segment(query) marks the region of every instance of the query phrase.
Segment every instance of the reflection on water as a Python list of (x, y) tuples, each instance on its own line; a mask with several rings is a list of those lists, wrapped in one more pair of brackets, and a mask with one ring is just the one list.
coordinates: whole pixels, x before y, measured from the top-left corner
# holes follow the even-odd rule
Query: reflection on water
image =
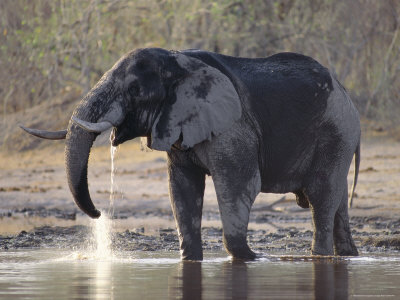
[(208, 254), (203, 262), (183, 262), (175, 255), (167, 252), (147, 253), (117, 253), (113, 259), (101, 260), (55, 250), (33, 250), (21, 252), (0, 252), (0, 298), (21, 299), (25, 298), (50, 299), (189, 299), (315, 299), (389, 298), (399, 299), (400, 293), (398, 286), (400, 279), (400, 259), (395, 257), (382, 257), (335, 260), (322, 259), (316, 260), (297, 258), (291, 261), (283, 260), (277, 256), (268, 256), (253, 262), (232, 261), (221, 253)]
[(94, 294), (96, 299), (103, 299), (106, 294), (107, 298), (108, 299), (114, 299), (113, 287), (114, 285), (113, 281), (114, 277), (112, 274), (112, 263), (108, 261), (100, 261), (96, 266), (95, 290)]
[(313, 262), (313, 278), (315, 295), (315, 299), (348, 299), (349, 292), (348, 289), (348, 283), (349, 279), (348, 274), (348, 263), (345, 261), (338, 263), (331, 263), (324, 261)]
[(191, 299), (193, 300), (202, 299), (202, 262), (181, 262), (176, 265), (175, 270), (173, 269), (169, 276), (168, 285), (169, 294), (169, 299)]

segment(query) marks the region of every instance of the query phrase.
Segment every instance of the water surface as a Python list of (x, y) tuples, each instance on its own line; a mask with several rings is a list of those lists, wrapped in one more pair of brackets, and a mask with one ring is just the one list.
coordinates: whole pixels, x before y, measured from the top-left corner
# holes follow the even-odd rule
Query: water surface
[(393, 256), (362, 257), (349, 259), (314, 259), (298, 256), (266, 256), (253, 262), (239, 262), (233, 261), (223, 253), (206, 253), (204, 262), (181, 262), (177, 253), (161, 252), (116, 253), (112, 258), (98, 258), (89, 253), (49, 249), (43, 250), (6, 251), (0, 253), (0, 298), (5, 299), (160, 299), (348, 299), (381, 298), (400, 299), (400, 258)]

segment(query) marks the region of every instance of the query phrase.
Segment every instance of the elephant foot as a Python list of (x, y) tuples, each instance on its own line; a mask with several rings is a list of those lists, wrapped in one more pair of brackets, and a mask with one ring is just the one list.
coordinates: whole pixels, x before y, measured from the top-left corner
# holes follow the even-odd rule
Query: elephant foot
[(339, 243), (335, 244), (335, 255), (342, 256), (358, 256), (359, 254), (357, 249), (352, 240), (351, 242), (343, 243)]
[(203, 255), (202, 251), (187, 251), (183, 250), (182, 252), (181, 250), (181, 259), (185, 261), (202, 261), (203, 259)]
[(201, 261), (203, 260), (203, 256), (202, 255), (200, 256), (187, 256), (183, 257), (182, 255), (181, 259), (184, 261)]
[(331, 247), (330, 249), (319, 247), (312, 247), (311, 252), (312, 255), (317, 256), (333, 256), (334, 254), (333, 250)]
[(256, 258), (256, 254), (251, 250), (247, 244), (246, 239), (241, 238), (225, 237), (224, 238), (224, 243), (226, 251), (231, 255), (234, 260), (253, 260)]
[(251, 260), (253, 260), (257, 258), (257, 256), (252, 250), (248, 249), (248, 251), (240, 251), (233, 253), (229, 252), (230, 255), (232, 255), (232, 259), (236, 261)]
[(335, 254), (331, 253), (326, 253), (314, 251), (312, 249), (311, 254), (313, 256), (332, 256)]

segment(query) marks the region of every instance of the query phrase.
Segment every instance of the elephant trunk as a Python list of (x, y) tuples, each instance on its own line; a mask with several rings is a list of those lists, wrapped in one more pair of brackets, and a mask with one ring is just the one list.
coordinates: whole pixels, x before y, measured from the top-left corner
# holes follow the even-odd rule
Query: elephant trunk
[(88, 123), (105, 122), (113, 126), (118, 126), (122, 121), (124, 117), (123, 110), (123, 106), (118, 95), (111, 93), (113, 86), (105, 80), (90, 92), (81, 102), (74, 112), (69, 123), (65, 147), (65, 158), (67, 178), (70, 190), (76, 203), (81, 210), (92, 218), (99, 218), (101, 214), (95, 207), (91, 199), (88, 187), (88, 181), (87, 177), (88, 163), (91, 148), (99, 132), (92, 132), (87, 130), (74, 120), (78, 119)]
[(92, 145), (98, 134), (88, 132), (79, 127), (71, 122), (70, 124), (66, 140), (65, 151), (65, 156), (66, 170), (69, 187), (75, 202), (81, 210), (92, 218), (99, 218), (101, 214), (99, 210), (96, 209), (91, 199), (88, 187), (87, 173), (89, 156)]

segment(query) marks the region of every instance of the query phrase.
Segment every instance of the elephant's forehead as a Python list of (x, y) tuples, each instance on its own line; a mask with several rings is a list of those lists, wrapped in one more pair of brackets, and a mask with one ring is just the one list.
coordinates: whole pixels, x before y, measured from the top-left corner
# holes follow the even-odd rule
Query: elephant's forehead
[(136, 50), (134, 50), (124, 55), (115, 63), (111, 69), (111, 70), (118, 71), (124, 71), (128, 70), (136, 63), (138, 59), (145, 57), (145, 56), (144, 52), (140, 49)]

